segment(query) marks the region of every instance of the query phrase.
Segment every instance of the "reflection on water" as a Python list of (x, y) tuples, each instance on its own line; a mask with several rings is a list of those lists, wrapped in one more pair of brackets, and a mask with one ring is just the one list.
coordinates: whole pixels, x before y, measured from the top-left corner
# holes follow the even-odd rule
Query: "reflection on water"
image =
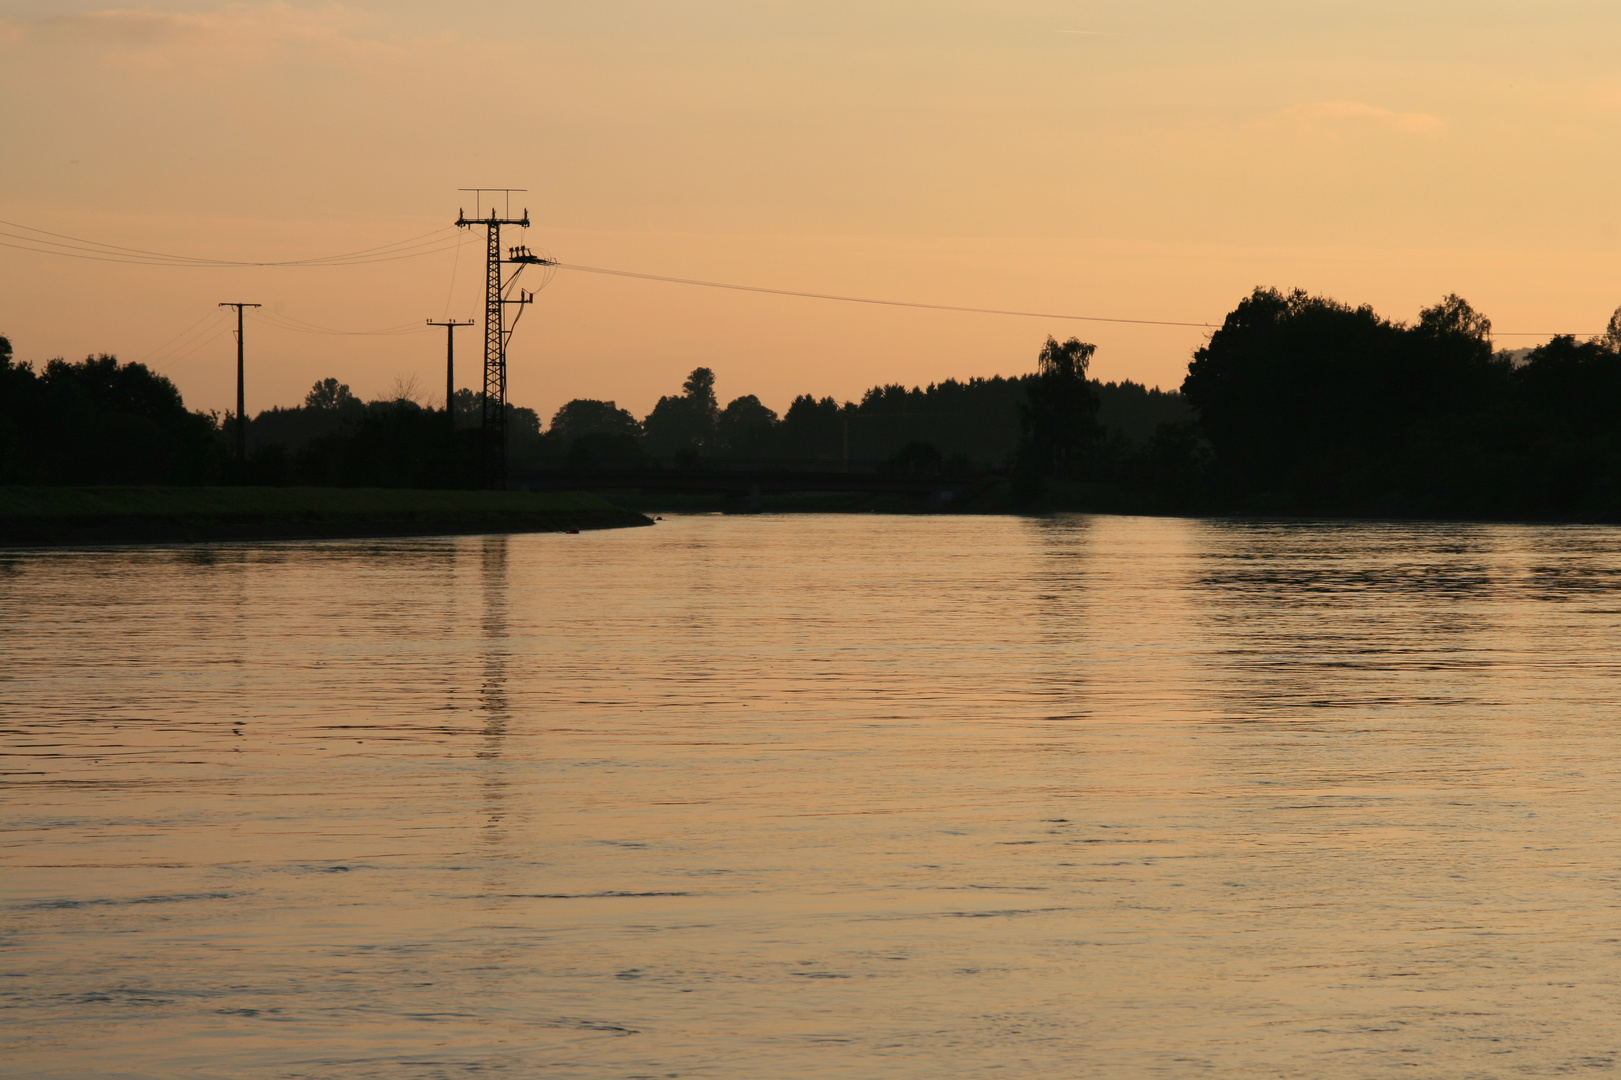
[(0, 1075), (25, 1077), (766, 1077), (1538, 1075), (1621, 1065), (1621, 837), (1617, 833), (1621, 533), (1601, 528), (1057, 518), (828, 518), (670, 518), (654, 529), (587, 534), (25, 553), (0, 555)]
[(507, 783), (501, 772), (502, 745), (511, 719), (506, 690), (509, 653), (507, 639), (507, 613), (508, 591), (507, 568), (507, 535), (482, 537), (481, 568), (483, 672), (479, 692), (483, 721), (483, 740), (475, 755), (487, 763), (482, 785), (487, 817), (485, 839), (492, 844), (499, 844), (504, 837), (500, 827), (504, 816), (503, 802)]

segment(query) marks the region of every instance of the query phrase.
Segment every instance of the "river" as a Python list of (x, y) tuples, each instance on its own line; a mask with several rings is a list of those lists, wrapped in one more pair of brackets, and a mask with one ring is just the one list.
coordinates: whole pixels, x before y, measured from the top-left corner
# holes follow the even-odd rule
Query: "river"
[(1515, 1077), (1621, 1067), (1621, 531), (1600, 527), (1154, 519), (672, 515), (653, 528), (593, 533), (0, 552), (0, 1076), (22, 1078), (602, 1078)]

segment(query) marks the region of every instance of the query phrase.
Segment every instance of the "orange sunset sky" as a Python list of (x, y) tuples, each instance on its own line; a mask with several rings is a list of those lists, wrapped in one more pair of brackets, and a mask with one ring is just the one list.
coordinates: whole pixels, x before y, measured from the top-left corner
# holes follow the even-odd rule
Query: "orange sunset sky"
[[(314, 380), (335, 375), (367, 398), (414, 374), (433, 396), (442, 393), (443, 330), (379, 336), (295, 332), (296, 324), (356, 332), (480, 313), (483, 234), (450, 229), (467, 186), (521, 186), (534, 227), (508, 236), (568, 263), (781, 288), (995, 308), (1215, 323), (1254, 285), (1303, 286), (1404, 319), (1451, 291), (1492, 317), (1501, 347), (1536, 344), (1540, 332), (1597, 333), (1621, 299), (1621, 205), (1614, 193), (1621, 142), (1621, 4), (1559, 0), (1120, 2), (748, 2), (176, 3), (114, 8), (71, 0), (0, 2), (0, 217), (3, 243), (28, 247), (16, 225), (132, 248), (227, 260), (280, 261), (364, 249), (439, 231), (426, 256), (348, 267), (210, 268), (128, 265), (0, 247), (0, 327), (23, 360), (111, 352), (169, 374), (193, 407), (227, 409), (234, 393), (234, 345), (219, 300), (266, 304), (248, 328), (248, 409), (297, 403)], [(570, 397), (610, 398), (642, 415), (699, 363), (716, 369), (721, 400), (752, 392), (780, 412), (798, 392), (852, 398), (872, 384), (1028, 372), (1046, 334), (1096, 342), (1095, 375), (1174, 387), (1205, 330), (905, 310), (746, 294), (559, 271), (524, 317), (510, 348), (510, 399), (548, 415)], [(476, 335), (458, 337), (460, 385), (475, 381)]]

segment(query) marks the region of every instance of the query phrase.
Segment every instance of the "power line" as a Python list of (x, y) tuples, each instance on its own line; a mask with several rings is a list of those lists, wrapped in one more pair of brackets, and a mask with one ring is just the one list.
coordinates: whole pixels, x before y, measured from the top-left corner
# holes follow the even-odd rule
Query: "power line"
[(191, 265), (214, 266), (279, 266), (318, 265), (354, 259), (395, 255), (413, 248), (419, 248), (449, 239), (447, 229), (441, 228), (404, 240), (351, 252), (299, 260), (269, 261), (226, 260), (189, 256), (124, 247), (53, 232), (0, 219), (0, 225), (39, 235), (25, 236), (0, 230), (0, 235), (30, 243), (113, 256)]
[(459, 268), (460, 255), (465, 244), (465, 240), (467, 235), (458, 230), (457, 237), (458, 241), (455, 250), (456, 254), (453, 263), (445, 308), (442, 317), (446, 319), (450, 318), (450, 307), (453, 302), (456, 279)]
[(161, 358), (166, 364), (173, 364), (193, 356), (203, 348), (232, 330), (228, 317), (217, 325), (212, 333), (199, 339), (184, 349)]
[[(892, 300), (819, 293), (726, 283), (592, 267), (557, 262), (552, 264), (557, 268), (613, 276), (765, 294), (907, 308), (1009, 316), (1140, 325), (1218, 329), (1218, 323), (1108, 317), (998, 309)], [(1514, 332), (1494, 331), (1493, 336), (1551, 337), (1562, 336), (1589, 337), (1586, 333), (1558, 332)]]
[(199, 330), (206, 323), (220, 323), (224, 313), (216, 309), (207, 313), (185, 329), (155, 347), (139, 360), (143, 363), (155, 362), (180, 349), (183, 340)]
[[(227, 260), (172, 254), (103, 243), (0, 219), (0, 247), (56, 256), (137, 265), (202, 268), (252, 268), (333, 267), (374, 264), (454, 251), (459, 256), (464, 240), (458, 229), (454, 240), (449, 240), (445, 227), (396, 242), (334, 255), (279, 261)], [(761, 294), (913, 309), (1133, 325), (1215, 329), (1217, 323), (1112, 317), (928, 303), (822, 293), (685, 278), (541, 260), (542, 265), (586, 273)], [(401, 334), (423, 331), (418, 323), (379, 330), (357, 331), (334, 330), (306, 325), (281, 327), (299, 332), (362, 336)], [(1564, 333), (1495, 331), (1493, 337), (1553, 338)], [(1582, 333), (1568, 336), (1589, 337)]]
[(128, 264), (212, 268), (352, 266), (391, 261), (455, 250), (461, 242), (460, 235), (452, 239), (449, 228), (440, 228), (405, 240), (344, 253), (293, 260), (268, 261), (215, 259), (124, 247), (36, 228), (0, 219), (0, 246), (43, 254)]
[[(196, 256), (186, 255), (166, 255), (160, 251), (147, 251), (142, 248), (126, 248), (115, 243), (103, 243), (99, 240), (86, 240), (82, 237), (71, 237), (65, 234), (8, 221), (0, 221), (0, 225), (29, 232), (35, 232), (43, 237), (54, 237), (60, 240), (72, 240), (76, 243), (83, 243), (112, 251), (124, 251), (130, 255), (147, 255), (153, 258), (176, 259), (185, 259), (194, 263), (233, 263), (232, 259), (200, 259)], [(447, 231), (442, 228), (394, 243), (388, 243), (339, 255), (325, 256), (310, 261), (318, 261), (329, 258), (348, 258), (407, 245)], [(293, 263), (254, 263), (254, 266), (289, 266)], [(40, 243), (50, 243), (48, 239)]]
[(1214, 329), (1213, 323), (1122, 318), (1009, 310), (881, 299), (809, 292), (690, 279), (561, 263), (556, 263), (557, 268), (597, 274), (756, 293), (884, 306), (1009, 316), (1129, 324)]
[[(284, 262), (261, 262), (210, 260), (196, 260), (184, 258), (167, 259), (125, 255), (93, 248), (73, 250), (70, 245), (58, 245), (54, 247), (31, 246), (0, 240), (0, 246), (33, 253), (114, 263), (181, 268), (214, 269), (340, 267), (373, 264), (431, 255), (455, 249), (455, 244), (442, 244), (417, 250), (366, 258), (305, 260)], [(30, 237), (22, 237), (26, 242), (43, 243)], [(0, 231), (0, 236), (13, 236)]]
[(346, 330), (334, 329), (307, 322), (284, 314), (263, 310), (255, 312), (255, 319), (284, 330), (300, 333), (339, 336), (397, 336), (429, 332), (423, 324), (410, 323), (384, 328), (364, 330)]

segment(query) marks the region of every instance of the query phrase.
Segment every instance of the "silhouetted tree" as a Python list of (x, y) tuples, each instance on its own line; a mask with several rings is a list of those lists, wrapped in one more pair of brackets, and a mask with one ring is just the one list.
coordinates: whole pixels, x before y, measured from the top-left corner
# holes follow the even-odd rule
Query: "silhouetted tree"
[(1050, 336), (1039, 354), (1037, 374), (1025, 383), (1026, 401), (1020, 408), (1022, 435), (1019, 456), (1024, 467), (1045, 475), (1070, 476), (1079, 474), (1101, 435), (1096, 421), (1099, 399), (1086, 374), (1095, 346), (1072, 338), (1061, 344)]
[(575, 439), (588, 434), (603, 434), (625, 436), (635, 439), (641, 435), (641, 425), (629, 411), (618, 407), (614, 402), (589, 399), (574, 399), (559, 408), (553, 416), (547, 434), (565, 450)]
[(348, 385), (340, 383), (336, 378), (330, 377), (316, 382), (305, 398), (304, 407), (311, 410), (330, 412), (338, 411), (361, 404), (352, 393)]
[(717, 442), (722, 450), (735, 456), (748, 457), (764, 457), (770, 453), (774, 433), (779, 421), (776, 413), (761, 403), (755, 395), (747, 395), (732, 400), (719, 415), (716, 427)]
[(907, 444), (894, 453), (886, 463), (889, 470), (911, 476), (931, 477), (939, 475), (943, 470), (944, 456), (940, 449), (931, 443), (923, 441), (914, 441)]
[(714, 390), (715, 375), (710, 368), (700, 367), (693, 370), (683, 385), (682, 396), (662, 396), (643, 424), (648, 449), (657, 456), (691, 453), (712, 444), (720, 409)]
[(574, 398), (556, 411), (546, 436), (552, 444), (554, 453), (561, 453), (571, 469), (626, 468), (644, 464), (646, 456), (641, 446), (641, 426), (631, 413), (612, 402)]
[(1129, 448), (1139, 448), (1155, 437), (1160, 427), (1166, 424), (1183, 424), (1194, 419), (1193, 411), (1179, 392), (1152, 388), (1130, 380), (1117, 382), (1093, 382), (1093, 389), (1100, 401), (1096, 421), (1107, 437), (1119, 440)]
[(30, 366), (13, 363), (13, 348), (8, 338), (0, 335), (0, 483), (16, 483), (24, 478), (22, 435), (18, 421), (20, 413), (34, 409), (35, 378)]
[(1343, 513), (1497, 513), (1509, 504), (1515, 477), (1512, 364), (1491, 352), (1489, 321), (1454, 294), (1422, 312), (1415, 326), (1383, 320), (1367, 306), (1355, 308), (1306, 293), (1258, 289), (1238, 305), (1191, 362), (1182, 388), (1214, 450), (1217, 478), (1237, 505), (1261, 509)]
[(316, 382), (306, 396), (304, 406), (291, 408), (274, 407), (250, 418), (246, 435), (250, 456), (257, 454), (261, 459), (250, 478), (290, 475), (292, 458), (304, 447), (316, 440), (331, 437), (358, 424), (367, 407), (334, 377)]
[(1361, 486), (1362, 476), (1390, 444), (1392, 423), (1406, 408), (1382, 394), (1403, 360), (1401, 329), (1365, 307), (1354, 308), (1297, 290), (1289, 294), (1258, 288), (1230, 313), (1208, 343), (1196, 350), (1181, 391), (1198, 412), (1225, 478), (1234, 490), (1289, 506), (1336, 502), (1349, 486)]
[(1613, 352), (1621, 352), (1621, 307), (1618, 307), (1609, 318), (1605, 332), (1597, 338), (1598, 343)]
[(13, 364), (9, 347), (4, 350), (4, 394), (0, 394), (0, 411), (10, 423), (5, 468), (13, 479), (45, 483), (199, 483), (218, 477), (222, 459), (216, 444), (217, 425), (211, 416), (187, 411), (174, 383), (139, 364), (121, 364), (111, 355), (92, 356), (77, 364), (52, 359), (37, 376), (30, 365)]
[(778, 433), (778, 443), (781, 455), (786, 459), (799, 461), (838, 460), (842, 454), (844, 424), (839, 403), (832, 397), (815, 398), (808, 394), (795, 397), (783, 418)]
[(1532, 351), (1526, 363), (1512, 373), (1516, 401), (1512, 428), (1512, 455), (1519, 488), (1517, 502), (1520, 512), (1535, 515), (1588, 515), (1614, 520), (1621, 516), (1621, 355), (1600, 339), (1580, 344), (1571, 336), (1561, 336)]

